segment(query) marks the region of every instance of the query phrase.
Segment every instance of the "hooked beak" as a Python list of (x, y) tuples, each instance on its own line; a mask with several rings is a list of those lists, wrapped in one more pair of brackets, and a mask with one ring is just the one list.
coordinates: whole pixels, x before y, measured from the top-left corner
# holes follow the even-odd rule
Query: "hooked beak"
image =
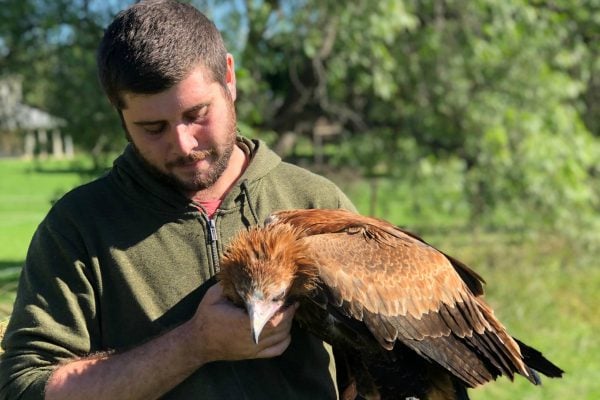
[(284, 302), (276, 302), (269, 300), (264, 300), (252, 299), (246, 303), (247, 311), (250, 318), (253, 338), (255, 343), (258, 344), (260, 334), (266, 324), (282, 306)]

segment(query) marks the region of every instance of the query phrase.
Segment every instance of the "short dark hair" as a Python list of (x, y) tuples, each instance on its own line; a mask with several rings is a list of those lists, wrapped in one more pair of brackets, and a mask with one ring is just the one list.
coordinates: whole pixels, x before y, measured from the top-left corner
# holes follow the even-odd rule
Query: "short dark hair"
[(111, 103), (119, 110), (126, 107), (122, 96), (123, 92), (146, 94), (155, 94), (165, 90), (184, 80), (194, 67), (201, 64), (208, 69), (213, 80), (225, 86), (227, 66), (227, 53), (220, 33), (212, 21), (191, 5), (185, 4), (172, 0), (149, 0), (140, 2), (120, 12), (106, 30), (100, 44), (97, 55), (97, 63), (100, 82)]

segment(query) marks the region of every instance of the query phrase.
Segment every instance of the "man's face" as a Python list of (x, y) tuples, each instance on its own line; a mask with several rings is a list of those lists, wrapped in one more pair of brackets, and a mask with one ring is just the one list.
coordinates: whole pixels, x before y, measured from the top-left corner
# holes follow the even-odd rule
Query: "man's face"
[(155, 174), (174, 185), (185, 193), (190, 194), (206, 189), (215, 183), (225, 170), (235, 145), (236, 135), (236, 119), (234, 106), (235, 94), (235, 79), (233, 73), (233, 61), (228, 59), (227, 89), (213, 80), (205, 67), (200, 66), (195, 69), (183, 80), (173, 87), (157, 94), (146, 95), (130, 93), (123, 94), (126, 106), (122, 111), (123, 119), (128, 136), (138, 153)]

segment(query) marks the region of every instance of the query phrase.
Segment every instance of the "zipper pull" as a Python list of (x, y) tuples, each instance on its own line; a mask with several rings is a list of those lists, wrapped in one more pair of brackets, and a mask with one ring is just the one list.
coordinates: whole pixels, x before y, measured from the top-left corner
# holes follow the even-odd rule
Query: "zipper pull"
[(208, 219), (209, 227), (209, 239), (211, 243), (215, 243), (217, 240), (217, 236), (216, 225), (214, 219), (210, 218)]
[(207, 221), (208, 225), (208, 238), (210, 246), (210, 252), (212, 255), (212, 262), (214, 269), (215, 273), (219, 271), (219, 262), (217, 244), (218, 239), (216, 225), (215, 220), (206, 216)]

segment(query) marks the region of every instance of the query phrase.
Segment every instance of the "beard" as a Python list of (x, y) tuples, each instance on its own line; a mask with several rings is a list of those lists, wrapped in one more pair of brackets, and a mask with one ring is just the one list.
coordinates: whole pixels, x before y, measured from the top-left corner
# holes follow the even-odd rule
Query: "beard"
[[(226, 96), (227, 104), (227, 113), (224, 130), (226, 137), (222, 145), (213, 147), (205, 150), (194, 150), (188, 155), (179, 157), (166, 163), (165, 166), (166, 172), (160, 169), (147, 160), (137, 147), (127, 132), (126, 132), (129, 141), (145, 168), (160, 181), (184, 193), (196, 192), (204, 190), (212, 186), (222, 175), (228, 166), (232, 154), (236, 144), (237, 130), (235, 108), (230, 95)], [(181, 178), (171, 171), (177, 167), (200, 161), (205, 159), (208, 159), (212, 161), (208, 169), (201, 171), (196, 171), (191, 177), (184, 179)]]

